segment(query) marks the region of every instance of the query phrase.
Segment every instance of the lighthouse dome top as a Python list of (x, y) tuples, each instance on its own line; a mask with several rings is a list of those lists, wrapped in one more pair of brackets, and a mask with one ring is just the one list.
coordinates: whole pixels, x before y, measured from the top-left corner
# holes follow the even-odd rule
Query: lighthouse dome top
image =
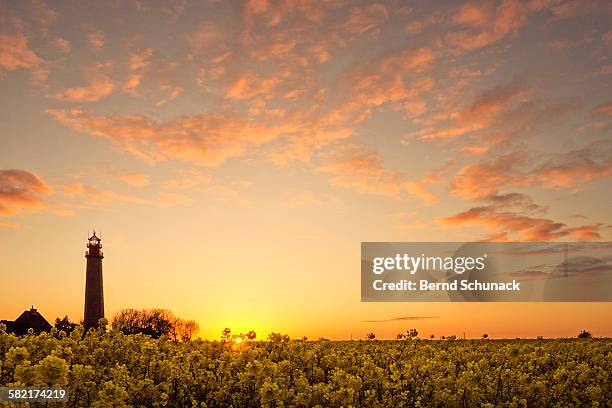
[(88, 238), (87, 246), (86, 257), (89, 256), (102, 257), (103, 255), (101, 249), (102, 249), (101, 238), (96, 235), (95, 230), (92, 235)]
[(102, 246), (101, 241), (101, 237), (98, 237), (96, 234), (95, 230), (94, 230), (92, 235), (88, 238), (88, 243), (87, 247), (89, 248), (96, 247), (101, 248)]

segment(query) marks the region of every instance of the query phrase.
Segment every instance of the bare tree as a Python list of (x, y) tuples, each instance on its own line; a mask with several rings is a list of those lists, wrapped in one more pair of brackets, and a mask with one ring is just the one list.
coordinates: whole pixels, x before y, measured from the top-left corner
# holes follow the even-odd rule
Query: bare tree
[(164, 309), (138, 310), (134, 309), (124, 309), (114, 315), (113, 322), (113, 328), (129, 335), (134, 334), (143, 334), (148, 335), (154, 338), (158, 338), (163, 335), (167, 336), (176, 341), (181, 340), (186, 341), (191, 340), (199, 328), (195, 321), (186, 321), (175, 316), (171, 311)]

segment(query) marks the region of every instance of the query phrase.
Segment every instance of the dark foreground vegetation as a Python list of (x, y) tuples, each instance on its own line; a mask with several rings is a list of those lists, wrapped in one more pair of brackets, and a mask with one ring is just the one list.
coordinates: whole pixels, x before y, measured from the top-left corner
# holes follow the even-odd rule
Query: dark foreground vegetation
[(410, 334), (393, 341), (368, 340), (347, 342), (291, 340), (286, 336), (272, 333), (266, 341), (253, 341), (254, 333), (232, 338), (227, 331), (223, 341), (175, 341), (164, 334), (157, 339), (142, 334), (126, 335), (119, 330), (94, 329), (83, 337), (82, 326), (77, 326), (70, 335), (56, 330), (38, 335), (15, 336), (0, 329), (0, 386), (68, 386), (70, 391), (68, 407), (231, 407), (345, 407), (352, 406), (375, 407), (535, 407), (608, 406), (612, 398), (610, 375), (612, 371), (612, 339), (511, 340), (421, 340)]

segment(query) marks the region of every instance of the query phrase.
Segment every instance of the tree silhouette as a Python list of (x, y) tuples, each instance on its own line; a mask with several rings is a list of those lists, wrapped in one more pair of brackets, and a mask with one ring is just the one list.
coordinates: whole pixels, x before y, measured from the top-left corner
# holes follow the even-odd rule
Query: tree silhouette
[(70, 321), (67, 315), (62, 318), (63, 319), (57, 318), (56, 319), (54, 325), (58, 332), (63, 331), (67, 334), (70, 334), (78, 324)]
[(227, 342), (231, 340), (231, 329), (229, 328), (224, 328), (221, 335), (222, 341), (223, 342)]
[(130, 309), (124, 309), (114, 315), (113, 322), (113, 329), (120, 331), (126, 335), (141, 334), (149, 335), (154, 338), (158, 338), (163, 335), (167, 336), (176, 341), (180, 340), (187, 341), (191, 339), (198, 329), (198, 324), (194, 321), (189, 321), (178, 318), (169, 310), (161, 309), (142, 310)]
[(592, 334), (589, 332), (585, 330), (582, 330), (578, 335), (577, 337), (580, 338), (592, 338)]

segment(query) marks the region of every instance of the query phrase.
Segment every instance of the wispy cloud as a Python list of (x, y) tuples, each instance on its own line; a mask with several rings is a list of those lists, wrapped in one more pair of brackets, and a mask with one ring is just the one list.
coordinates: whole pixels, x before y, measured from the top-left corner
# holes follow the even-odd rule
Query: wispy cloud
[(52, 193), (54, 191), (44, 181), (40, 176), (28, 171), (16, 169), (10, 170), (0, 170), (0, 215), (7, 216), (11, 216), (16, 214), (25, 209), (39, 209), (45, 207), (45, 203), (43, 197)]
[(475, 207), (451, 216), (437, 218), (441, 225), (453, 227), (471, 225), (482, 227), (492, 235), (486, 240), (491, 241), (501, 241), (512, 240), (509, 234), (515, 234), (519, 240), (530, 241), (551, 241), (566, 237), (570, 237), (580, 240), (596, 240), (601, 238), (602, 224), (590, 225), (583, 225), (572, 227), (565, 224), (542, 216), (546, 209), (534, 203), (531, 198), (523, 194), (513, 193), (505, 195), (494, 195), (485, 199), (488, 204)]
[(69, 183), (61, 186), (64, 196), (70, 199), (79, 199), (73, 205), (78, 208), (103, 207), (119, 202), (137, 204), (145, 204), (149, 201), (144, 198), (131, 194), (121, 193), (111, 189), (105, 188), (100, 188), (93, 184), (77, 183)]
[(19, 224), (10, 221), (0, 220), (0, 227), (16, 229), (19, 228)]
[(15, 35), (0, 35), (0, 73), (7, 71), (11, 71), (19, 69), (32, 69), (37, 67), (42, 63), (42, 59), (28, 46), (28, 38), (20, 33)]
[(90, 45), (95, 51), (102, 49), (106, 43), (104, 33), (98, 30), (94, 30), (89, 33), (87, 37)]
[(115, 83), (110, 77), (103, 73), (104, 66), (100, 64), (86, 70), (86, 75), (90, 81), (89, 85), (85, 86), (71, 87), (65, 88), (58, 91), (51, 95), (52, 98), (60, 101), (79, 102), (96, 102), (112, 93), (115, 89)]
[(133, 187), (143, 187), (149, 184), (149, 177), (143, 173), (128, 171), (120, 170), (116, 170), (111, 172), (111, 176), (116, 179), (121, 181)]
[(218, 166), (229, 158), (243, 155), (248, 147), (263, 144), (273, 140), (291, 130), (291, 124), (267, 125), (250, 122), (240, 117), (214, 114), (205, 114), (181, 117), (175, 120), (159, 124), (144, 115), (123, 115), (97, 116), (91, 111), (79, 108), (61, 110), (53, 109), (46, 110), (50, 115), (60, 122), (70, 126), (76, 130), (107, 138), (111, 140), (124, 150), (150, 162), (156, 162), (175, 158), (210, 166)]

